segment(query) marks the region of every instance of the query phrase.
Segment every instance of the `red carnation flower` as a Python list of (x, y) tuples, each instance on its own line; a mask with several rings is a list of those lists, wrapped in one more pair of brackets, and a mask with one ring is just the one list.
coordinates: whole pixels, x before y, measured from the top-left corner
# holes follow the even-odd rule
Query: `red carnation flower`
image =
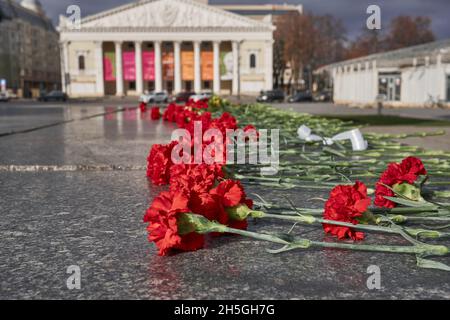
[(156, 107), (152, 107), (151, 112), (151, 119), (154, 120), (159, 120), (160, 118), (160, 112), (159, 107), (155, 106)]
[(172, 166), (170, 170), (170, 191), (180, 191), (188, 194), (192, 192), (199, 193), (209, 192), (215, 184), (216, 179), (223, 176), (222, 172), (217, 170), (215, 165), (199, 164), (200, 165), (192, 164), (178, 164)]
[(204, 99), (196, 101), (192, 100), (194, 99), (189, 99), (187, 103), (186, 102), (186, 106), (188, 106), (192, 108), (199, 109), (207, 109), (208, 107), (208, 99)]
[(229, 208), (244, 204), (251, 208), (254, 206), (252, 200), (246, 198), (246, 195), (243, 187), (239, 180), (224, 180), (217, 185), (217, 187), (211, 190), (210, 193), (214, 198), (218, 204), (217, 215), (216, 220), (221, 223), (225, 224), (233, 228), (246, 229), (247, 227), (247, 220), (240, 221), (230, 219), (228, 213), (226, 212), (226, 208)]
[(172, 103), (170, 104), (169, 104), (163, 114), (163, 120), (173, 122), (174, 120), (174, 116), (176, 105), (177, 104)]
[(183, 235), (178, 234), (178, 218), (179, 214), (189, 212), (188, 203), (188, 198), (181, 193), (162, 192), (159, 196), (155, 198), (152, 204), (144, 216), (144, 221), (149, 223), (147, 228), (148, 234), (148, 240), (155, 243), (159, 250), (159, 255), (167, 255), (174, 250), (189, 251), (193, 251), (202, 248), (204, 244), (204, 236), (193, 232)]
[[(336, 186), (331, 192), (329, 198), (326, 203), (323, 218), (329, 220), (339, 221), (348, 223), (357, 224), (358, 222), (356, 218), (361, 217), (370, 204), (370, 199), (367, 195), (367, 188), (362, 182), (358, 181), (352, 186), (344, 185)], [(340, 239), (350, 238), (356, 241), (364, 238), (364, 233), (355, 231), (351, 228), (327, 224), (323, 224), (324, 232), (333, 234)]]
[(210, 128), (210, 124), (212, 120), (211, 113), (209, 112), (205, 112), (200, 115), (198, 115), (194, 113), (191, 114), (191, 118), (192, 117), (190, 122), (186, 124), (184, 128), (190, 133), (193, 138), (194, 136), (194, 129), (195, 121), (199, 121), (201, 122), (202, 132), (201, 132), (203, 137), (204, 132)]
[(189, 202), (189, 207), (193, 213), (199, 214), (205, 217), (210, 220), (217, 220), (217, 214), (220, 209), (219, 205), (215, 198), (210, 194), (206, 192), (200, 193), (192, 192), (194, 193), (190, 193)]
[(420, 175), (424, 175), (428, 174), (422, 162), (419, 158), (413, 157), (410, 156), (402, 160), (401, 164), (400, 165), (402, 169), (403, 175), (402, 179), (407, 182), (411, 184), (415, 182)]
[(396, 207), (396, 203), (393, 202), (384, 198), (386, 196), (392, 197), (395, 196), (394, 192), (385, 186), (393, 187), (396, 184), (406, 183), (413, 184), (421, 174), (426, 176), (427, 172), (421, 160), (415, 157), (408, 157), (403, 159), (401, 163), (390, 163), (387, 168), (382, 174), (376, 185), (374, 205), (381, 207), (392, 208)]
[(171, 154), (174, 147), (179, 142), (173, 141), (167, 145), (154, 144), (147, 159), (147, 177), (151, 178), (152, 182), (157, 185), (161, 185), (169, 183), (169, 178), (170, 168), (173, 164), (171, 158)]
[(146, 112), (147, 110), (147, 106), (145, 102), (141, 102), (139, 105), (140, 111), (142, 112)]

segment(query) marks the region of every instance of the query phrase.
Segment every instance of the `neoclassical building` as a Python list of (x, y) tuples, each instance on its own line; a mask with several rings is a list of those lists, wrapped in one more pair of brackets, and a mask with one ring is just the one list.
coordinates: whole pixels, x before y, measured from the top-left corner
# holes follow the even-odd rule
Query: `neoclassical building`
[(174, 94), (183, 91), (212, 91), (219, 94), (255, 94), (263, 90), (272, 89), (273, 61), (273, 36), (274, 26), (268, 21), (254, 19), (209, 5), (206, 0), (142, 0), (137, 2), (125, 5), (84, 18), (78, 28), (66, 18), (61, 17), (59, 26), (61, 51), (63, 88), (71, 96), (138, 95), (146, 90), (167, 91)]

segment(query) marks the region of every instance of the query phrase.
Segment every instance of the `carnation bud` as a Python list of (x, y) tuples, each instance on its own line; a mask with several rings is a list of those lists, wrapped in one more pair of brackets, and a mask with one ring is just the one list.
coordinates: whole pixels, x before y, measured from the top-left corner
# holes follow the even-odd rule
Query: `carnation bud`
[(261, 218), (264, 216), (264, 212), (251, 210), (248, 206), (244, 204), (240, 204), (240, 205), (234, 207), (226, 208), (226, 210), (230, 219), (235, 220), (242, 221), (246, 219), (250, 216), (256, 218)]
[(407, 218), (405, 216), (399, 215), (394, 215), (389, 217), (393, 222), (397, 224), (401, 224), (405, 222), (406, 222)]
[(185, 235), (194, 232), (201, 234), (212, 232), (225, 232), (226, 226), (209, 220), (205, 217), (197, 214), (189, 213), (184, 213), (179, 215), (177, 220), (178, 230), (179, 235)]
[(438, 231), (434, 230), (416, 229), (407, 229), (407, 232), (411, 235), (415, 237), (422, 237), (430, 239), (431, 238), (436, 239), (440, 237), (441, 237), (441, 233)]

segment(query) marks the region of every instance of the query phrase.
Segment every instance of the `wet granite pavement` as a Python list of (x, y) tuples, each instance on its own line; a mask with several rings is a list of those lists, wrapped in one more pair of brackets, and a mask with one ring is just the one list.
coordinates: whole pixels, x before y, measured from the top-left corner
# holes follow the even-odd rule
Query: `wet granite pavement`
[[(273, 256), (266, 252), (272, 245), (237, 237), (225, 237), (209, 240), (206, 249), (169, 257), (158, 257), (153, 245), (148, 244), (142, 216), (149, 203), (162, 189), (148, 184), (143, 170), (113, 171), (93, 171), (66, 172), (16, 172), (0, 171), (0, 299), (178, 299), (303, 299), (308, 298), (331, 299), (347, 299), (352, 298), (375, 299), (385, 298), (404, 299), (450, 299), (450, 274), (443, 271), (418, 269), (413, 256), (330, 250), (293, 251)], [(23, 107), (20, 111), (8, 109), (8, 105), (1, 105), (0, 110), (0, 133), (32, 128), (38, 125), (76, 119), (72, 121), (25, 133), (0, 136), (0, 165), (45, 165), (100, 164), (145, 166), (147, 154), (151, 144), (168, 141), (173, 127), (167, 124), (149, 121), (148, 114), (143, 116), (136, 109), (125, 106), (103, 107), (43, 107), (36, 105)], [(256, 192), (268, 200), (285, 202), (284, 197), (288, 196), (298, 205), (304, 207), (319, 207), (321, 203), (310, 198), (321, 196), (326, 198), (326, 192), (298, 190), (289, 192), (255, 188), (248, 186), (248, 193)], [(368, 290), (366, 283), (369, 276), (366, 269), (371, 265), (378, 265), (381, 271), (381, 290)], [(77, 264), (81, 271), (81, 289), (68, 290), (66, 268)], [(291, 224), (260, 221), (250, 223), (250, 230), (288, 231)], [(314, 240), (333, 241), (318, 228), (297, 226), (294, 231)], [(369, 233), (367, 243), (403, 243), (400, 239)], [(447, 257), (442, 262), (450, 263)]]

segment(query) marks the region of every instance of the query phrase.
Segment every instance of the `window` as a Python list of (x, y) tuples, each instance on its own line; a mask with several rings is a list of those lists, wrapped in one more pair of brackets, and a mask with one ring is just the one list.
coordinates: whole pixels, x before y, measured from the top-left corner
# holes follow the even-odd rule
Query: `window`
[(203, 84), (203, 88), (206, 89), (211, 89), (210, 86), (210, 81), (204, 81)]
[(256, 55), (252, 53), (251, 55), (250, 53), (250, 68), (252, 69), (256, 68)]
[(386, 101), (400, 101), (401, 97), (401, 76), (397, 73), (385, 73), (383, 74), (379, 74), (378, 83), (378, 93), (386, 96)]
[(134, 81), (130, 81), (129, 84), (129, 89), (132, 90), (136, 90), (136, 82)]
[(450, 75), (447, 75), (447, 85), (446, 83), (447, 87), (447, 101), (449, 101), (450, 103)]
[(81, 54), (78, 58), (78, 69), (81, 70), (85, 70), (85, 57), (82, 55)]
[(186, 86), (185, 84), (186, 90), (187, 91), (191, 91), (192, 89), (192, 82), (190, 81), (186, 81)]

